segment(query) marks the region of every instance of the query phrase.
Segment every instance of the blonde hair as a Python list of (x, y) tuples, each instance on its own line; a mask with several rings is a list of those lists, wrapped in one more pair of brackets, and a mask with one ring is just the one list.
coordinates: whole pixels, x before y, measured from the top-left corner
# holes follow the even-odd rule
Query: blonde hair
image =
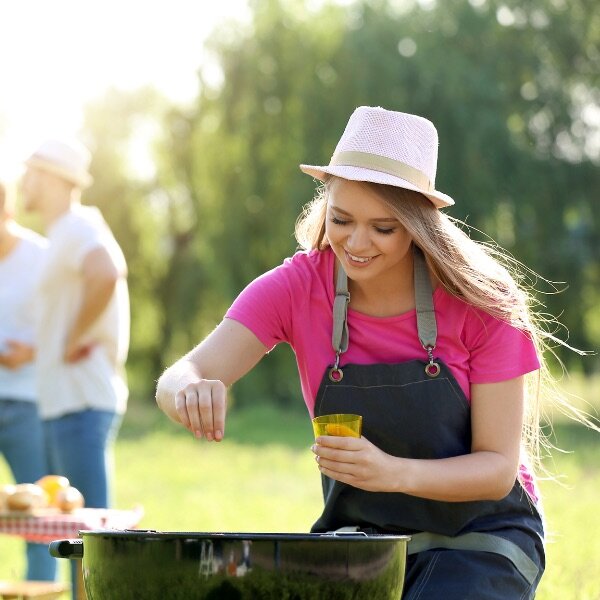
[[(397, 218), (424, 254), (429, 269), (447, 291), (470, 305), (507, 322), (528, 334), (534, 343), (541, 365), (539, 372), (527, 377), (527, 398), (522, 436), (523, 446), (535, 471), (544, 471), (541, 464), (542, 450), (554, 447), (540, 429), (541, 419), (549, 420), (541, 407), (547, 400), (572, 419), (598, 430), (586, 413), (573, 406), (558, 388), (545, 359), (546, 350), (556, 357), (553, 347), (563, 345), (580, 354), (587, 353), (572, 348), (552, 334), (560, 325), (555, 319), (541, 312), (542, 305), (536, 300), (534, 286), (527, 282), (542, 279), (493, 242), (477, 242), (465, 232), (466, 225), (440, 211), (423, 194), (402, 188), (366, 182), (358, 182), (374, 191)], [(327, 204), (330, 191), (337, 178), (331, 176), (318, 189), (314, 198), (305, 208), (296, 223), (296, 237), (303, 250), (324, 249), (329, 246), (325, 231)]]

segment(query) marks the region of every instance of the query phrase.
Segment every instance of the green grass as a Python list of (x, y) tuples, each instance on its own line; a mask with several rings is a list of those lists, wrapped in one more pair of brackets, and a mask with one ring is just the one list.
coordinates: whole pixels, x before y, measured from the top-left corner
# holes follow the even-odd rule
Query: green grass
[[(225, 440), (219, 445), (196, 441), (186, 432), (170, 422), (150, 404), (131, 403), (116, 445), (116, 507), (127, 508), (139, 504), (144, 505), (145, 515), (140, 526), (147, 529), (189, 531), (306, 532), (318, 515), (322, 504), (318, 471), (309, 449), (312, 439), (310, 423), (304, 413), (285, 413), (263, 405), (252, 410), (230, 411)], [(538, 600), (599, 600), (600, 593), (600, 538), (598, 534), (598, 492), (600, 488), (600, 436), (574, 424), (559, 422), (556, 427), (558, 446), (572, 450), (570, 454), (553, 453), (552, 471), (565, 475), (559, 482), (545, 481), (541, 483), (551, 540), (548, 545), (547, 570), (537, 596)], [(21, 541), (0, 535), (0, 579), (19, 578), (24, 566)], [(7, 467), (0, 459), (0, 482), (10, 481)], [(63, 562), (63, 578), (66, 570)]]

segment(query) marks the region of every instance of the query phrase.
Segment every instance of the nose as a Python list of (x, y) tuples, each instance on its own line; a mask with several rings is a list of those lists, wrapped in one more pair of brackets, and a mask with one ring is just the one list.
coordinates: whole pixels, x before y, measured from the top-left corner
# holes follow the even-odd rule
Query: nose
[(353, 254), (360, 255), (360, 252), (369, 248), (371, 243), (369, 233), (367, 228), (362, 226), (355, 226), (350, 233), (347, 240), (347, 247)]

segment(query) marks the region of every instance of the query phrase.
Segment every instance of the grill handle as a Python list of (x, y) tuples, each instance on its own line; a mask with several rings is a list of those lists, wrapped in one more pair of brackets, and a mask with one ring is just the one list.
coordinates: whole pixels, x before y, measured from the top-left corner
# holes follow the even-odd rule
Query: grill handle
[(49, 551), (50, 555), (56, 558), (81, 559), (84, 554), (83, 539), (65, 539), (63, 540), (58, 540), (54, 541), (49, 544)]

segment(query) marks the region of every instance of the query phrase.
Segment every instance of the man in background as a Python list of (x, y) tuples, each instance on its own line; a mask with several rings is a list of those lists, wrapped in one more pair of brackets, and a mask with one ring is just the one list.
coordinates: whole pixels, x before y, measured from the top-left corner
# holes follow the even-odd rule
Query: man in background
[[(34, 372), (34, 309), (35, 291), (47, 244), (43, 237), (30, 230), (18, 225), (14, 219), (13, 206), (4, 184), (0, 183), (0, 454), (4, 456), (16, 483), (34, 483), (48, 472), (42, 425), (38, 411)], [(49, 555), (46, 544), (27, 543), (27, 567), (26, 580), (54, 580), (56, 575), (56, 560)]]
[(47, 446), (50, 472), (66, 476), (83, 495), (86, 507), (109, 507), (111, 494), (111, 447), (126, 407), (127, 395), (124, 367), (129, 341), (129, 306), (126, 263), (122, 252), (99, 209), (80, 204), (82, 190), (93, 183), (88, 169), (92, 158), (87, 148), (75, 141), (49, 140), (41, 145), (26, 162), (27, 168), (22, 181), (24, 208), (41, 214), (49, 242), (49, 246), (39, 285), (39, 318), (36, 329), (37, 345), (37, 387)]

